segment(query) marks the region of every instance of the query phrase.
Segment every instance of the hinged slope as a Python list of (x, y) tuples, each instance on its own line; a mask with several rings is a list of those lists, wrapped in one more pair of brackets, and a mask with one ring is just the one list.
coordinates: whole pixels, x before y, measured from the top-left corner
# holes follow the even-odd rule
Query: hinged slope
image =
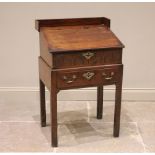
[(110, 29), (110, 20), (106, 18), (83, 18), (81, 19), (66, 19), (46, 20), (38, 20), (38, 24), (36, 25), (36, 29), (40, 31), (43, 35), (47, 43), (48, 48), (50, 52), (64, 52), (75, 51), (88, 50), (92, 50), (110, 48), (123, 48), (124, 46), (114, 34)]

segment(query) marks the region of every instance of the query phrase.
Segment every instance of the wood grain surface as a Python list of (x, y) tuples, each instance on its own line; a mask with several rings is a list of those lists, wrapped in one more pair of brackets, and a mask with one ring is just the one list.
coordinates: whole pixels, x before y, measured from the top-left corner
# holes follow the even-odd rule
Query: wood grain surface
[(49, 51), (52, 52), (64, 52), (75, 51), (92, 49), (96, 49), (115, 48), (121, 48), (125, 47), (123, 45), (109, 28), (103, 25), (84, 25), (80, 26), (71, 26), (51, 27), (43, 27), (42, 26), (41, 31), (46, 39), (48, 46)]

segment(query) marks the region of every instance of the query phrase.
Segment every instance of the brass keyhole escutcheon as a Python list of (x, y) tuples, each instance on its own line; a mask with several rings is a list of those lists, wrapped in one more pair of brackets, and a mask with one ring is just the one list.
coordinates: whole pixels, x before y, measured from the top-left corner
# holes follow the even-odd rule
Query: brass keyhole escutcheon
[(92, 52), (85, 52), (87, 53), (83, 53), (82, 56), (86, 58), (88, 60), (94, 56), (94, 53)]
[(92, 77), (96, 74), (93, 72), (87, 72), (83, 74), (84, 75), (82, 76), (88, 80), (92, 79)]

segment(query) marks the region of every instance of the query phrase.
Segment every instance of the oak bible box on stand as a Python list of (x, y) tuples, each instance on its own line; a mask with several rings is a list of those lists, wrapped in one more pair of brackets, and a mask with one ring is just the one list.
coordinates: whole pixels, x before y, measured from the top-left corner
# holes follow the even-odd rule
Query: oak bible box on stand
[(122, 57), (122, 50), (124, 46), (110, 29), (110, 19), (103, 17), (98, 17), (96, 18), (54, 19), (36, 20), (35, 23), (36, 30), (39, 30), (40, 44), (39, 71), (40, 87), (40, 102), (41, 122), (41, 126), (44, 127), (46, 126), (46, 117), (45, 94), (45, 85), (50, 92), (51, 133), (51, 140), (52, 146), (56, 147), (58, 146), (57, 129), (57, 93), (61, 90), (71, 89), (76, 88), (93, 87), (97, 87), (97, 119), (101, 119), (103, 110), (103, 85), (115, 85), (116, 87), (115, 101), (114, 122), (114, 130), (113, 134), (115, 138), (119, 136), (120, 122), (121, 105), (122, 85), (123, 70)]

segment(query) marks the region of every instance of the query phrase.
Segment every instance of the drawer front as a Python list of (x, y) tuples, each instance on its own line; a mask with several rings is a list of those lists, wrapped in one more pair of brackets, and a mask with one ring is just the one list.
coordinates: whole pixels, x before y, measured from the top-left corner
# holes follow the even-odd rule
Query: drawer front
[(53, 55), (53, 67), (56, 68), (72, 68), (76, 67), (93, 66), (103, 65), (114, 64), (121, 64), (122, 58), (122, 50), (120, 49), (110, 49), (112, 50), (95, 51), (77, 52), (62, 53), (56, 54)]
[(84, 69), (80, 70), (74, 69), (76, 70), (65, 71), (65, 70), (57, 72), (57, 87), (60, 89), (73, 88), (92, 86), (96, 86), (102, 84), (104, 85), (115, 84), (118, 79), (120, 78), (122, 71), (122, 65), (117, 65), (113, 66), (99, 67), (97, 69), (96, 67), (93, 69)]

